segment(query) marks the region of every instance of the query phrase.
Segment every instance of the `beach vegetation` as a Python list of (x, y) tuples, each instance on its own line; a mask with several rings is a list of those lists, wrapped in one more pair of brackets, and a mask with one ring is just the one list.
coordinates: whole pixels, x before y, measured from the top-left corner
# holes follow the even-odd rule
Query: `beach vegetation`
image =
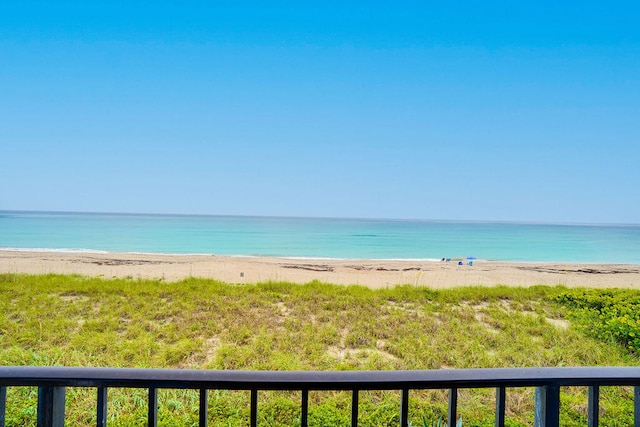
[(631, 351), (636, 353), (640, 352), (640, 292), (633, 290), (587, 289), (580, 289), (576, 290), (570, 290), (561, 293), (555, 297), (556, 301), (570, 308), (569, 317), (580, 328), (586, 333), (599, 339), (618, 343), (626, 347)]
[[(630, 290), (569, 289), (564, 287), (469, 287), (438, 290), (426, 287), (404, 286), (376, 290), (360, 286), (340, 286), (317, 282), (300, 285), (276, 282), (242, 285), (195, 278), (178, 281), (90, 278), (81, 276), (0, 274), (0, 365), (7, 365), (266, 370), (375, 370), (574, 366), (638, 366), (637, 328), (639, 292)], [(309, 426), (349, 426), (351, 393), (337, 391), (309, 392)], [(212, 390), (209, 394), (209, 426), (248, 425), (250, 395), (245, 391)], [(259, 425), (296, 426), (300, 416), (300, 392), (260, 391), (259, 396)], [(361, 391), (359, 426), (398, 425), (400, 392), (394, 391)], [(146, 415), (146, 389), (109, 389), (109, 426), (143, 425)], [(197, 425), (198, 394), (190, 390), (159, 390), (160, 425)], [(632, 387), (601, 387), (601, 426), (631, 425), (633, 421)], [(458, 403), (466, 427), (493, 424), (494, 389), (459, 389)], [(444, 390), (412, 390), (410, 396), (410, 421), (414, 426), (446, 417), (447, 395)], [(36, 387), (8, 387), (6, 426), (35, 425)], [(67, 389), (68, 425), (95, 425), (95, 391), (81, 387)], [(520, 388), (507, 390), (507, 426), (532, 426), (534, 388)], [(561, 425), (568, 427), (586, 424), (587, 388), (571, 387), (562, 389)]]

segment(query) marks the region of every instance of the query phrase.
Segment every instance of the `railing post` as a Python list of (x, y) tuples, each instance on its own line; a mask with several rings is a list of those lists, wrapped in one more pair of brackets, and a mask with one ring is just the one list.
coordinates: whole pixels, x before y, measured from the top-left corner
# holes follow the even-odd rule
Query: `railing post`
[(250, 404), (250, 426), (253, 427), (257, 427), (257, 413), (258, 403), (257, 399), (258, 395), (258, 391), (256, 389), (252, 389), (251, 391)]
[(108, 395), (106, 387), (98, 387), (97, 392), (97, 406), (96, 410), (97, 418), (97, 427), (106, 427), (107, 421), (107, 404), (108, 398), (107, 400)]
[(351, 409), (352, 407), (351, 420), (351, 427), (357, 427), (358, 422), (359, 402), (359, 389), (358, 391), (357, 389), (352, 391), (352, 402)]
[(640, 427), (640, 386), (635, 386), (634, 389), (634, 427)]
[(157, 390), (154, 386), (148, 389), (148, 427), (157, 427), (157, 411), (158, 407), (157, 396)]
[(408, 427), (408, 417), (409, 395), (409, 389), (405, 388), (406, 389), (402, 389), (401, 396), (401, 402), (400, 423), (400, 427)]
[(307, 427), (308, 425), (308, 390), (304, 389), (302, 390), (301, 403), (301, 427)]
[(506, 394), (505, 387), (498, 387), (496, 390), (496, 408), (495, 423), (495, 427), (504, 427), (505, 417), (506, 398)]
[(38, 400), (37, 423), (38, 427), (64, 427), (65, 405), (65, 387), (39, 387), (38, 392)]
[(199, 404), (199, 427), (207, 427), (208, 423), (208, 389), (200, 389)]
[(0, 427), (4, 427), (5, 425), (6, 397), (6, 387), (2, 386), (0, 386)]
[(457, 410), (458, 388), (451, 388), (449, 391), (448, 417), (448, 426), (455, 426), (457, 417)]
[(559, 427), (560, 390), (557, 385), (536, 387), (535, 396), (535, 412), (534, 427)]
[(590, 386), (588, 389), (588, 427), (599, 427), (599, 386)]

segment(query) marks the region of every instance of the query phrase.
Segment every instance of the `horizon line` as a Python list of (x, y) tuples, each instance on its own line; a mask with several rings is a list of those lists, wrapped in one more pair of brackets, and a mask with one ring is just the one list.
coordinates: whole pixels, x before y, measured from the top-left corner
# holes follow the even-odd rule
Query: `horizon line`
[(174, 213), (130, 212), (100, 211), (80, 211), (32, 210), (22, 210), (0, 209), (0, 213), (56, 214), (77, 215), (99, 215), (134, 216), (197, 217), (228, 217), (251, 218), (294, 219), (344, 220), (351, 221), (396, 221), (419, 222), (450, 223), (485, 224), (541, 225), (560, 226), (600, 226), (639, 227), (640, 223), (616, 223), (594, 222), (561, 222), (545, 221), (523, 220), (481, 220), (459, 219), (437, 219), (413, 218), (358, 217), (320, 216), (276, 215), (238, 214), (186, 213)]

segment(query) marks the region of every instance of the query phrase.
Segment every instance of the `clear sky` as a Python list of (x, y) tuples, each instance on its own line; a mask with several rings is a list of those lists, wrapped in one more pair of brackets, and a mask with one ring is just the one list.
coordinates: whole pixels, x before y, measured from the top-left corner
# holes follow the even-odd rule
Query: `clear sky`
[(634, 1), (442, 2), (338, 1), (306, 2), (30, 1), (0, 1), (0, 210), (33, 210), (302, 216), (607, 223), (640, 223), (640, 3)]

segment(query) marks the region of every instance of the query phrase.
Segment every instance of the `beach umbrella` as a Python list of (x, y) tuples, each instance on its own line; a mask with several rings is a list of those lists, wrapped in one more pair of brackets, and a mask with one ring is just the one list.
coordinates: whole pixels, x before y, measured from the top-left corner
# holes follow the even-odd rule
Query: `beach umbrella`
[(477, 258), (473, 256), (470, 256), (465, 259), (469, 260), (476, 260)]

